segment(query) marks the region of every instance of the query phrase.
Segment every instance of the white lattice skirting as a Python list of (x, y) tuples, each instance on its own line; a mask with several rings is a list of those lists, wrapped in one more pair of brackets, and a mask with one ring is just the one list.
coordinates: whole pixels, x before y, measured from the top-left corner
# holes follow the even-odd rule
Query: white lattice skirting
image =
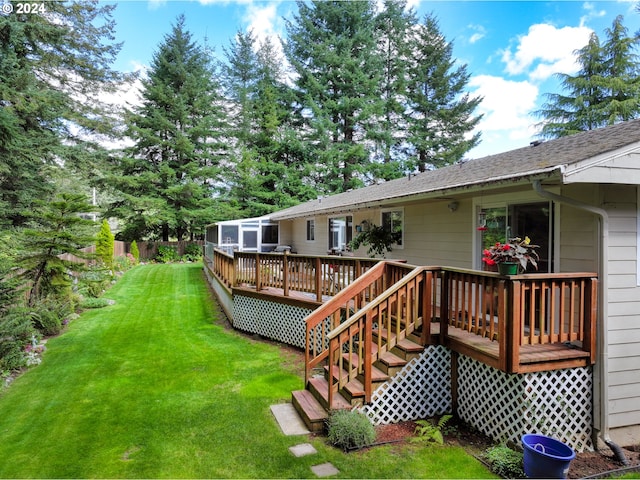
[(592, 372), (590, 367), (568, 369), (522, 374), (507, 374), (467, 357), (460, 355), (458, 365), (458, 416), (463, 420), (495, 440), (503, 442), (509, 441), (519, 445), (521, 436), (526, 433), (537, 433), (554, 437), (566, 443), (578, 452), (593, 451), (592, 436)]
[(290, 305), (262, 300), (252, 297), (235, 294), (233, 298), (233, 327), (248, 332), (258, 334), (267, 338), (305, 349), (305, 333), (306, 329), (304, 319), (313, 310)]
[(368, 416), (374, 425), (397, 423), (402, 421), (426, 418), (450, 412), (452, 408), (450, 356), (450, 351), (442, 346), (428, 346), (419, 358), (411, 360), (396, 376), (373, 392), (371, 403), (359, 409)]

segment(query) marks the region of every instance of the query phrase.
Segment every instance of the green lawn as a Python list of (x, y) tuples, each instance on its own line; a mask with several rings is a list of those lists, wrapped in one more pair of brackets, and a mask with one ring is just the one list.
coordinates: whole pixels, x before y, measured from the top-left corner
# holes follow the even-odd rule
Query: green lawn
[[(223, 327), (203, 277), (200, 264), (142, 265), (130, 271), (105, 295), (117, 302), (110, 307), (87, 311), (69, 325), (65, 334), (49, 340), (42, 364), (22, 375), (0, 397), (0, 478), (314, 478), (310, 466), (331, 461), (339, 470), (342, 478), (480, 478), (492, 476), (482, 465), (459, 448), (383, 447), (347, 454), (326, 445), (325, 439), (282, 435), (268, 406), (290, 400), (290, 391), (303, 387), (299, 365), (292, 364), (291, 356), (277, 346), (256, 341)], [(319, 453), (296, 459), (287, 447), (311, 441)]]

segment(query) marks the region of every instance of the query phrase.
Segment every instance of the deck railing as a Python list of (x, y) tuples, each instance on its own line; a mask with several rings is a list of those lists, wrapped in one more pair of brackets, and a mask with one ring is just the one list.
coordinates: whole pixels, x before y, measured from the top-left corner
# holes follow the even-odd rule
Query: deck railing
[(366, 258), (333, 256), (314, 256), (291, 254), (239, 252), (230, 255), (221, 250), (213, 249), (213, 259), (206, 258), (214, 272), (228, 288), (245, 286), (259, 291), (268, 288), (281, 289), (284, 296), (289, 296), (292, 291), (311, 293), (317, 302), (322, 302), (325, 296), (333, 296), (379, 262), (379, 260)]
[[(339, 314), (345, 307), (345, 298), (335, 297), (306, 318), (308, 335), (307, 340), (307, 379), (311, 368), (317, 368), (323, 360), (327, 360), (330, 369), (329, 380), (329, 396), (333, 395), (357, 376), (363, 381), (366, 402), (370, 400), (372, 385), (372, 364), (385, 352), (391, 350), (399, 340), (417, 330), (421, 330), (420, 340), (424, 346), (429, 343), (431, 336), (430, 328), (434, 321), (439, 323), (441, 342), (445, 343), (450, 329), (455, 328), (483, 338), (485, 342), (498, 346), (498, 369), (511, 373), (519, 372), (520, 350), (523, 346), (561, 344), (588, 353), (587, 360), (590, 364), (595, 363), (597, 306), (596, 301), (597, 279), (594, 273), (539, 274), (504, 277), (495, 273), (439, 267), (412, 267), (404, 264), (401, 279), (358, 310), (345, 316)], [(373, 281), (376, 276), (360, 278), (361, 285)], [(374, 272), (378, 276), (382, 270), (379, 264)], [(332, 319), (330, 323), (321, 324), (327, 317)]]

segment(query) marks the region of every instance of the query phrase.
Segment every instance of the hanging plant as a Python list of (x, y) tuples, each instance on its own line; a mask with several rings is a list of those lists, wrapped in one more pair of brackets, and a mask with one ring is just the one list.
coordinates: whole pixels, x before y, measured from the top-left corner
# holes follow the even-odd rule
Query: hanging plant
[(372, 258), (379, 254), (384, 258), (386, 253), (391, 252), (393, 245), (398, 243), (402, 238), (402, 231), (390, 231), (382, 226), (378, 226), (374, 224), (369, 224), (367, 229), (357, 234), (355, 238), (349, 243), (349, 247), (353, 250), (357, 249), (361, 246), (368, 246), (367, 255)]

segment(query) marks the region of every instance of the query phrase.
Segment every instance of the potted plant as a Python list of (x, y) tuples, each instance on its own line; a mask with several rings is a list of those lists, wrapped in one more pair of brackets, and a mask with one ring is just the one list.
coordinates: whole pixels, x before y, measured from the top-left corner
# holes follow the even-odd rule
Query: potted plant
[(515, 275), (519, 271), (524, 272), (530, 263), (537, 270), (537, 263), (539, 256), (536, 250), (540, 246), (531, 244), (529, 237), (522, 238), (516, 237), (510, 239), (505, 243), (498, 242), (487, 249), (483, 250), (483, 256), (482, 261), (489, 267), (497, 265), (499, 273), (503, 275)]

